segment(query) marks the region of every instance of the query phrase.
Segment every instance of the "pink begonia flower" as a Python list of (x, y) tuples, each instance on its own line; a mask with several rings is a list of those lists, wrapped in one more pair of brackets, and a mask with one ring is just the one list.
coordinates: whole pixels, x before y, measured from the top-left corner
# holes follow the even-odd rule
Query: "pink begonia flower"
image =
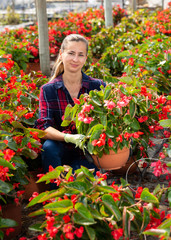
[(159, 156), (163, 159), (166, 157), (164, 153), (162, 152), (161, 153), (160, 151)]
[(94, 105), (93, 107), (90, 103), (90, 105), (86, 104), (85, 103), (82, 107), (82, 111), (80, 112), (90, 112), (91, 108), (93, 111), (94, 107)]
[(122, 98), (123, 99), (117, 102), (117, 107), (120, 108), (127, 106), (132, 98), (133, 97), (127, 97), (125, 96)]
[(84, 123), (89, 124), (93, 121), (95, 120), (91, 117), (85, 117), (83, 121)]
[(79, 113), (78, 114), (78, 120), (83, 122), (85, 117), (85, 114), (81, 112)]
[(159, 159), (159, 161), (151, 163), (151, 167), (154, 167), (153, 174), (157, 177), (158, 177), (163, 174), (169, 173), (168, 168), (167, 170), (167, 166), (164, 162), (162, 165), (162, 163)]
[(103, 101), (105, 102), (104, 106), (111, 110), (114, 108), (115, 108), (116, 104), (112, 101), (106, 100)]

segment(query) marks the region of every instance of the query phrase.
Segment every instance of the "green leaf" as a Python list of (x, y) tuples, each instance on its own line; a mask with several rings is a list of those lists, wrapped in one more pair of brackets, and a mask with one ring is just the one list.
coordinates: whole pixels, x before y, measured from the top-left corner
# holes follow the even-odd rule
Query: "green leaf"
[(74, 223), (81, 225), (91, 225), (96, 223), (94, 220), (85, 218), (81, 215), (79, 213), (75, 213), (73, 217), (73, 218)]
[(18, 147), (15, 141), (9, 141), (8, 143), (8, 147), (13, 150), (16, 151), (18, 150)]
[(13, 127), (22, 129), (26, 129), (25, 128), (20, 122), (14, 121), (11, 123)]
[(93, 96), (91, 99), (92, 105), (95, 106), (93, 105), (102, 106), (102, 104), (98, 97), (97, 96)]
[(61, 200), (56, 202), (50, 203), (44, 206), (45, 209), (49, 209), (55, 211), (60, 214), (63, 214), (67, 212), (71, 209), (73, 208), (73, 204), (71, 200), (67, 199), (63, 200)]
[(18, 117), (19, 118), (20, 118), (29, 111), (26, 109), (19, 111), (15, 113)]
[(28, 207), (30, 207), (38, 203), (39, 203), (39, 201), (43, 196), (47, 196), (47, 193), (49, 192), (44, 192), (42, 193), (41, 193), (30, 201), (27, 206)]
[(143, 208), (143, 226), (142, 224), (143, 229), (140, 230), (143, 231), (147, 226), (150, 221), (150, 215), (147, 209), (145, 208)]
[(116, 193), (117, 191), (113, 188), (109, 186), (96, 186), (95, 189), (97, 192), (108, 193)]
[(0, 231), (0, 239), (3, 240), (4, 238), (4, 232), (2, 231)]
[(88, 236), (90, 240), (95, 240), (96, 238), (96, 233), (94, 229), (88, 226), (85, 226), (86, 231)]
[(111, 90), (111, 86), (106, 86), (106, 87), (104, 91), (104, 100), (108, 99), (109, 95), (110, 97)]
[(129, 95), (128, 91), (122, 86), (121, 85), (120, 89), (123, 94), (128, 95)]
[(91, 142), (92, 141), (99, 138), (101, 133), (102, 133), (103, 127), (103, 125), (102, 124), (98, 124), (94, 126), (93, 126), (88, 133), (88, 135), (92, 136), (90, 138)]
[(5, 218), (0, 218), (0, 228), (5, 228), (14, 227), (18, 226), (18, 223), (15, 221), (11, 219)]
[(2, 119), (2, 121), (11, 119), (11, 116), (7, 114), (3, 113), (5, 114), (0, 114), (0, 122)]
[(162, 127), (167, 128), (171, 128), (171, 119), (167, 119), (165, 120), (160, 120), (159, 122)]
[(50, 180), (58, 178), (61, 172), (58, 168), (56, 168), (52, 171), (47, 173), (38, 180), (37, 183), (43, 182), (44, 181), (48, 182)]
[(106, 134), (109, 138), (113, 138), (114, 136), (113, 132), (109, 130), (111, 129), (109, 129), (108, 130), (108, 126), (105, 132)]
[(88, 170), (90, 169), (85, 168), (87, 167), (81, 166), (81, 169), (86, 176), (92, 180), (90, 181), (96, 181), (94, 178), (94, 177), (93, 173)]
[(132, 123), (130, 124), (130, 128), (131, 127), (136, 131), (138, 131), (140, 129), (140, 125), (136, 118), (134, 118), (133, 120), (132, 118)]
[(135, 102), (131, 100), (129, 104), (129, 111), (131, 118), (134, 118), (136, 113), (136, 106)]
[(70, 182), (66, 185), (64, 186), (67, 188), (69, 188), (77, 190), (81, 192), (86, 192), (88, 189), (87, 185), (85, 185), (87, 184), (81, 181), (73, 181), (75, 182)]
[(46, 134), (46, 132), (45, 131), (33, 128), (26, 128), (25, 131), (27, 129), (30, 135), (30, 132), (37, 132), (38, 133), (38, 137), (41, 138), (45, 136)]
[(121, 76), (120, 81), (125, 83), (127, 84), (129, 84), (133, 83), (133, 81), (131, 77), (122, 77)]
[[(95, 209), (91, 207), (88, 205), (88, 208), (90, 212), (95, 219), (103, 220), (103, 218), (99, 212)], [(92, 198), (91, 197), (91, 199), (92, 199)]]
[(166, 164), (168, 167), (171, 167), (171, 162), (170, 162)]
[(132, 122), (131, 116), (127, 114), (127, 116), (126, 114), (123, 118), (123, 122), (124, 121), (126, 125), (130, 125)]
[(104, 127), (107, 125), (107, 115), (103, 114), (99, 114), (100, 119), (101, 123)]
[(169, 218), (167, 219), (158, 226), (158, 228), (163, 229), (170, 228), (171, 226), (171, 219)]
[(75, 204), (75, 208), (80, 215), (85, 218), (89, 220), (90, 221), (94, 222), (94, 219), (87, 207), (85, 207), (83, 203), (78, 202), (78, 203)]
[(170, 208), (171, 206), (171, 189), (168, 193), (168, 198)]
[(13, 164), (9, 162), (4, 159), (0, 158), (0, 166), (7, 167), (10, 169), (15, 170), (16, 168), (12, 165)]
[(147, 188), (145, 188), (142, 192), (140, 197), (142, 201), (149, 202), (157, 204), (159, 204), (159, 202), (157, 198), (152, 194), (151, 194)]
[(105, 194), (104, 196), (103, 194), (102, 201), (107, 208), (111, 213), (112, 214), (115, 216), (118, 221), (121, 219), (121, 213), (112, 196), (108, 194)]
[(130, 56), (130, 52), (128, 50), (124, 50), (126, 51), (123, 51), (117, 54), (117, 55), (119, 58), (122, 57)]
[(101, 114), (104, 114), (103, 109), (102, 111), (103, 108), (96, 106), (95, 106), (93, 110), (93, 112)]
[(156, 236), (159, 237), (157, 236), (163, 235), (168, 232), (166, 231), (168, 230), (162, 229), (150, 229), (152, 230), (148, 230), (142, 233), (148, 235)]
[(45, 215), (45, 211), (43, 209), (39, 209), (39, 210), (32, 212), (29, 214), (29, 217), (40, 216), (41, 215)]
[(9, 183), (3, 182), (5, 181), (0, 180), (0, 192), (6, 194), (7, 194), (13, 189), (13, 185)]
[(38, 199), (37, 203), (41, 203), (46, 201), (52, 199), (52, 198), (61, 197), (66, 193), (66, 189), (64, 188), (58, 188), (60, 189), (50, 192), (47, 191), (45, 195), (44, 195), (40, 198)]
[(43, 223), (37, 223), (33, 225), (32, 225), (28, 228), (30, 231), (34, 231), (41, 232), (44, 230), (41, 228), (42, 224)]
[(22, 95), (20, 96), (20, 100), (22, 104), (22, 105), (27, 106), (29, 106), (31, 103), (31, 99), (28, 97)]

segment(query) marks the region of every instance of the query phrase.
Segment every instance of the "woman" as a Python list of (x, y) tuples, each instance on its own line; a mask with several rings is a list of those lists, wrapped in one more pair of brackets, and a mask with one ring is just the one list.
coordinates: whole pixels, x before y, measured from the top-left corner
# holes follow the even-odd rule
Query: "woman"
[(83, 73), (82, 70), (87, 58), (88, 48), (88, 42), (84, 37), (78, 34), (71, 34), (64, 39), (62, 43), (59, 55), (54, 66), (54, 73), (50, 81), (41, 87), (40, 91), (39, 108), (39, 118), (36, 122), (36, 127), (46, 132), (45, 141), (43, 145), (42, 157), (42, 161), (45, 172), (48, 172), (50, 164), (54, 168), (61, 165), (70, 165), (74, 170), (78, 169), (82, 165), (88, 168), (95, 168), (95, 165), (88, 162), (80, 149), (74, 145), (78, 139), (82, 137), (80, 134), (76, 134), (75, 126), (71, 124), (68, 130), (62, 127), (61, 128), (62, 119), (65, 109), (68, 104), (74, 105), (74, 98), (78, 98), (82, 94), (87, 93), (91, 90), (95, 89), (100, 90), (101, 85), (106, 86), (103, 81), (90, 77)]

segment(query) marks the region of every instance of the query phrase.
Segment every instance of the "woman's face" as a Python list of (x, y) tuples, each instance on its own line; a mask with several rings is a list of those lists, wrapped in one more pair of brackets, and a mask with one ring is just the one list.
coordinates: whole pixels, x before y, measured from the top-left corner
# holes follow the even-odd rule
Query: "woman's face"
[(80, 72), (86, 61), (87, 57), (86, 45), (84, 42), (80, 41), (76, 42), (77, 41), (71, 41), (69, 42), (68, 42), (66, 47), (63, 52), (60, 52), (60, 54), (64, 67), (64, 71), (75, 72)]

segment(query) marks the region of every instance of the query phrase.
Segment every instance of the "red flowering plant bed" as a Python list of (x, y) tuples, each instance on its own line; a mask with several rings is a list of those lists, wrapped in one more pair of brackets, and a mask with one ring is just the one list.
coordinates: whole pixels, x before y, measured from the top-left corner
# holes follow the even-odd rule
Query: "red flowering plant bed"
[(38, 194), (34, 194), (27, 207), (31, 207), (35, 205), (42, 205), (39, 209), (31, 213), (29, 217), (34, 217), (44, 215), (44, 219), (29, 228), (31, 230), (40, 231), (37, 235), (37, 239), (59, 239), (63, 240), (68, 239), (98, 239), (96, 240), (111, 239), (119, 240), (124, 239), (143, 239), (143, 235), (145, 231), (153, 229), (161, 239), (168, 239), (170, 232), (169, 227), (171, 224), (171, 220), (169, 215), (159, 209), (159, 206), (162, 194), (165, 193), (166, 189), (161, 189), (158, 185), (152, 193), (146, 188), (139, 187), (135, 193), (130, 190), (125, 181), (122, 178), (120, 187), (113, 182), (110, 186), (107, 186), (106, 181), (107, 175), (97, 172), (95, 177), (91, 170), (89, 170), (83, 166), (72, 174), (72, 169), (68, 166), (61, 166), (54, 169), (50, 168), (50, 172), (41, 177), (38, 182), (46, 181), (46, 183), (53, 182), (57, 184), (58, 189)]
[[(41, 73), (35, 73), (34, 77), (25, 74), (18, 66), (15, 62), (11, 60), (11, 55), (5, 55), (0, 58), (0, 100), (1, 104), (0, 109), (0, 186), (1, 184), (0, 193), (0, 207), (5, 204), (12, 203), (20, 204), (22, 199), (22, 195), (24, 192), (24, 185), (28, 183), (26, 177), (28, 166), (25, 161), (25, 159), (35, 159), (40, 151), (41, 147), (40, 137), (44, 136), (44, 133), (33, 128), (35, 119), (37, 118), (38, 110), (38, 95), (39, 91), (36, 85), (41, 84), (47, 80)], [(0, 227), (6, 226), (4, 222)]]
[[(78, 33), (83, 35), (89, 38), (94, 34), (100, 31), (101, 27), (105, 27), (104, 14), (104, 10), (102, 6), (100, 9), (88, 9), (84, 12), (78, 13), (70, 13), (64, 18), (62, 18), (56, 21), (52, 21), (48, 23), (49, 27), (49, 45), (50, 55), (53, 57), (57, 56), (61, 43), (65, 36), (72, 33)], [(30, 26), (25, 28), (21, 28), (17, 30), (11, 30), (5, 29), (5, 31), (0, 34), (0, 44), (3, 50), (7, 53), (12, 55), (12, 59), (19, 64), (20, 67), (24, 70), (26, 70), (26, 62), (39, 62), (38, 28), (37, 24), (34, 26)], [(114, 24), (118, 23), (121, 19), (126, 13), (124, 9), (120, 9), (119, 5), (113, 7), (113, 18)]]
[[(170, 50), (168, 46), (170, 46), (170, 30), (169, 26), (171, 20), (170, 15), (170, 8), (157, 13), (146, 10), (139, 10), (130, 16), (122, 18), (120, 23), (114, 28), (108, 28), (107, 30), (104, 28), (90, 39), (90, 51), (92, 52), (93, 58), (98, 58), (100, 65), (108, 69), (112, 76), (134, 76), (139, 78), (139, 81), (143, 81), (147, 84), (154, 84), (155, 81), (159, 90), (168, 94), (170, 85), (170, 66), (171, 62), (170, 57)], [(96, 73), (96, 70), (91, 69), (92, 75)]]

